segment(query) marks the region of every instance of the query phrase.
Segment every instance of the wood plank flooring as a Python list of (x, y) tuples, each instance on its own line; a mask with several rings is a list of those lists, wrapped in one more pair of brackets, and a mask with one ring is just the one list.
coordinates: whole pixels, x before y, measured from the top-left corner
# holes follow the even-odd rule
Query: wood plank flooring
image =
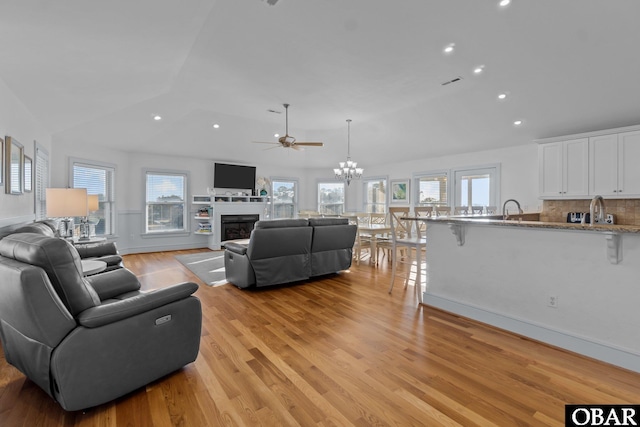
[(640, 404), (640, 375), (548, 346), (426, 306), (417, 307), (414, 291), (397, 286), (392, 295), (388, 295), (389, 269), (385, 261), (375, 268), (364, 262), (347, 272), (298, 285), (259, 290), (242, 290), (230, 285), (207, 287), (175, 260), (173, 255), (197, 251), (180, 251), (125, 256), (125, 265), (138, 275), (145, 289), (161, 288), (180, 281), (196, 281), (201, 285), (196, 294), (203, 305), (203, 331), (199, 358), (185, 368), (109, 404), (79, 412), (65, 412), (34, 384), (0, 358), (0, 426), (446, 426), (563, 426), (565, 403)]

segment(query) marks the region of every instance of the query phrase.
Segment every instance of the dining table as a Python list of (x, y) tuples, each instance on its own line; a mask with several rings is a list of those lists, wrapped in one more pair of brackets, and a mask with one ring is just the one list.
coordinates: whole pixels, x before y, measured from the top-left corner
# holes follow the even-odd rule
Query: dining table
[(358, 226), (358, 233), (366, 236), (370, 238), (371, 244), (371, 251), (370, 262), (375, 265), (377, 264), (377, 245), (378, 237), (382, 237), (389, 234), (391, 231), (391, 226), (386, 224), (362, 224)]

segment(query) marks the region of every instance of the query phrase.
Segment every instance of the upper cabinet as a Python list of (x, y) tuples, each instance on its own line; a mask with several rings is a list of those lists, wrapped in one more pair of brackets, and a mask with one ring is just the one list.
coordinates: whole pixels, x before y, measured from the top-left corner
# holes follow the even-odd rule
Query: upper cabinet
[(578, 198), (588, 196), (589, 148), (589, 138), (582, 138), (539, 145), (539, 185), (540, 197), (545, 199), (568, 198)]
[(598, 194), (603, 196), (628, 198), (635, 197), (640, 197), (640, 170), (637, 165), (640, 158), (640, 131), (622, 133), (592, 137), (589, 142), (590, 152), (590, 166), (589, 170), (590, 182), (590, 195)]
[(636, 166), (640, 161), (640, 125), (606, 131), (594, 132), (570, 136), (538, 140), (539, 146), (539, 194), (541, 199), (575, 198), (592, 198), (595, 194), (610, 198), (640, 198), (640, 168)]

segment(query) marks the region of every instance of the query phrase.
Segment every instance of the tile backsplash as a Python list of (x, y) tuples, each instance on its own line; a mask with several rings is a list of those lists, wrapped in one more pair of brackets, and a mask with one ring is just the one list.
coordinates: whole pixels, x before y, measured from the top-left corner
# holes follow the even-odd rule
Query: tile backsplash
[[(567, 213), (572, 212), (589, 212), (590, 200), (544, 200), (540, 220), (548, 222), (566, 222)], [(604, 198), (605, 212), (614, 215), (616, 224), (625, 225), (640, 225), (640, 199), (608, 199)]]

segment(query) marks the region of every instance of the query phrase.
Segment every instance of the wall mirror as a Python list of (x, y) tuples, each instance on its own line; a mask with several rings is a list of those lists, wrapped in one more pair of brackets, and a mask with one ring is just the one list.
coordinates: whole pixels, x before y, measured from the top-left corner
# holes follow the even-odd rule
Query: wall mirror
[(24, 149), (23, 145), (8, 135), (5, 139), (5, 143), (6, 147), (5, 152), (6, 181), (5, 188), (6, 193), (11, 194), (22, 194), (24, 190)]

